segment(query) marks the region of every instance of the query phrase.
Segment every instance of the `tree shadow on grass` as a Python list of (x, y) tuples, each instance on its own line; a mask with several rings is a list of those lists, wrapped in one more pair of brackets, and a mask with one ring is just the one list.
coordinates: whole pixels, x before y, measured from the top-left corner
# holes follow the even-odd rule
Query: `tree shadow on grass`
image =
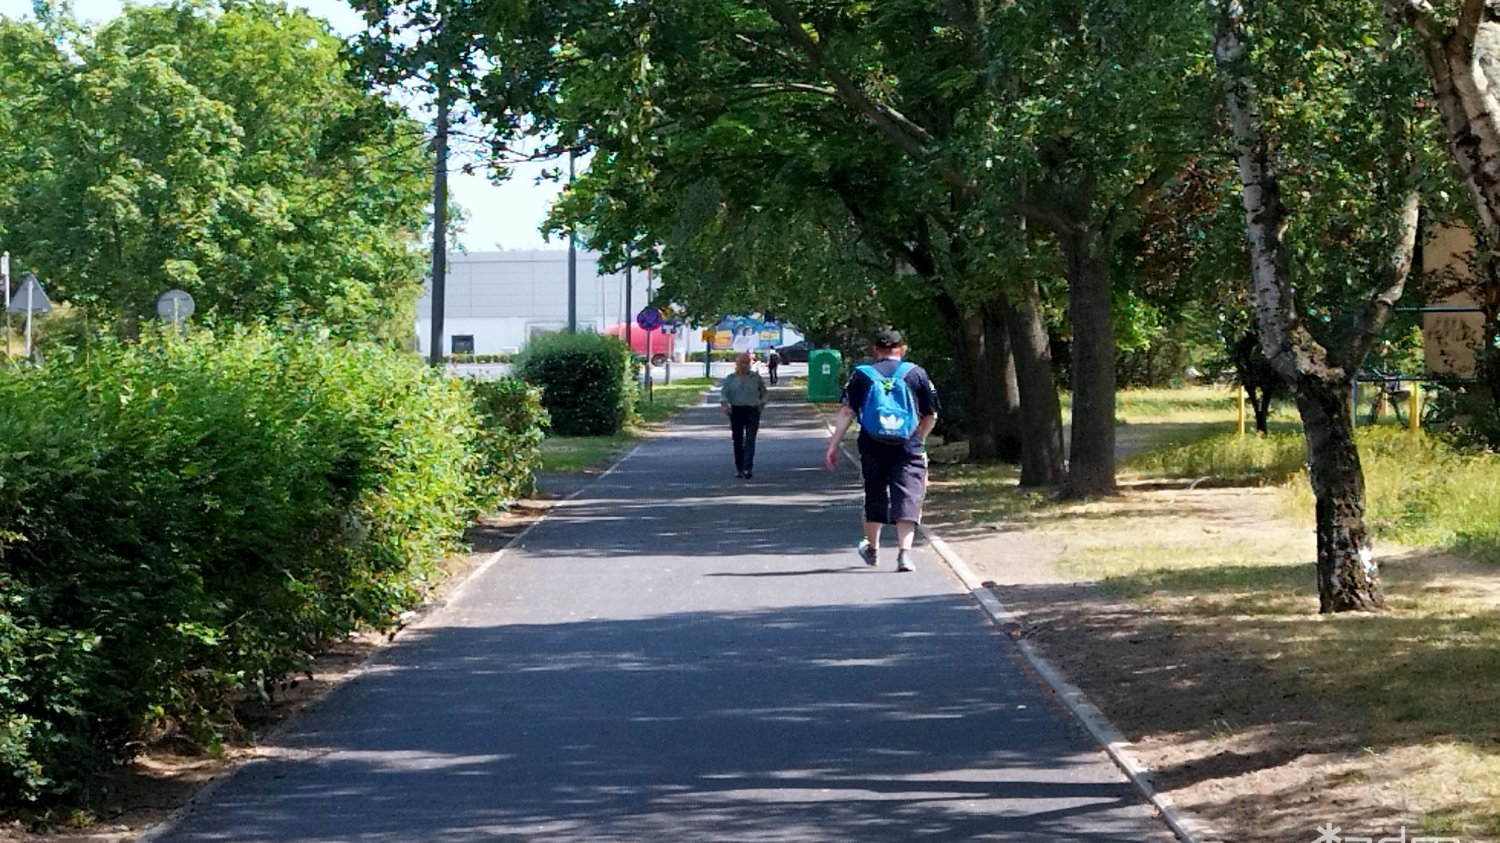
[[(1303, 756), (1459, 743), (1485, 754), (1500, 752), (1500, 696), (1494, 695), (1492, 678), (1500, 674), (1500, 609), (1492, 599), (1500, 576), (1486, 579), (1451, 567), (1442, 553), (1406, 557), (1387, 566), (1385, 583), (1392, 612), (1376, 615), (1318, 615), (1313, 563), (1154, 569), (1110, 578), (1100, 588), (1085, 584), (1004, 587), (998, 596), (1022, 617), (1028, 637), (1079, 684), (1131, 741), (1211, 741), (1212, 734), (1224, 732), (1227, 749), (1153, 772), (1165, 790), (1276, 767)], [(1256, 739), (1233, 743), (1233, 735), (1254, 735)], [(1112, 598), (1110, 593), (1130, 595), (1131, 602)]]

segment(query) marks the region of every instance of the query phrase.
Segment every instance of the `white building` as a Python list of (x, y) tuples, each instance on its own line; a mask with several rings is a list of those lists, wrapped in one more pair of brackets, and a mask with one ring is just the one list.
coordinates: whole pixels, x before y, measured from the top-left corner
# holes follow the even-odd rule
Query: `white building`
[[(480, 355), (514, 353), (536, 334), (566, 329), (568, 321), (568, 288), (567, 249), (549, 250), (455, 253), (448, 256), (442, 343), (443, 354), (471, 353)], [(632, 324), (631, 341), (637, 352), (644, 354), (644, 333), (633, 323), (656, 284), (649, 270), (633, 270), (628, 301), (624, 273), (599, 274), (597, 253), (578, 250), (576, 264), (576, 316), (578, 329), (623, 335), (623, 325)], [(421, 353), (429, 354), (432, 330), (430, 288), (417, 301), (416, 332)], [(685, 327), (672, 341), (673, 356), (679, 359), (706, 346), (697, 327)], [(653, 357), (663, 344), (662, 334), (653, 334)], [(794, 342), (802, 336), (787, 328), (784, 342)]]
[[(500, 354), (516, 352), (531, 336), (568, 327), (568, 274), (566, 249), (527, 251), (451, 253), (448, 258), (442, 341), (444, 353)], [(648, 271), (633, 270), (628, 306), (624, 273), (599, 274), (597, 253), (578, 250), (576, 264), (576, 315), (578, 329), (614, 333), (644, 307), (655, 282)], [(416, 330), (421, 352), (429, 353), (432, 329), (430, 288), (417, 302)], [(701, 340), (685, 350), (679, 337), (678, 351), (701, 348)]]

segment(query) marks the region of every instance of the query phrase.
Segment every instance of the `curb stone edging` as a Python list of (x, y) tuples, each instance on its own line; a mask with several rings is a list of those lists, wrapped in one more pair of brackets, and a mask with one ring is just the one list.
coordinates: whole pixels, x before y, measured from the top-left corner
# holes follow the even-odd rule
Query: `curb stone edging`
[(1159, 792), (1151, 785), (1149, 768), (1134, 757), (1131, 744), (1087, 698), (1081, 690), (1071, 683), (1020, 634), (1021, 624), (1018, 618), (1005, 607), (988, 585), (980, 581), (955, 550), (924, 524), (918, 524), (918, 531), (970, 592), (996, 628), (1008, 633), (1030, 665), (1101, 747), (1137, 790), (1159, 813), (1172, 832), (1184, 843), (1216, 843), (1222, 839), (1202, 821), (1184, 814), (1168, 795)]
[[(1130, 743), (1087, 698), (1081, 690), (1071, 683), (1021, 635), (1022, 626), (1018, 618), (1003, 606), (997, 595), (974, 573), (953, 548), (926, 525), (919, 522), (918, 531), (973, 597), (994, 626), (1012, 639), (1028, 663), (1099, 745), (1146, 801), (1156, 809), (1170, 830), (1183, 843), (1221, 843), (1222, 839), (1202, 821), (1184, 814), (1168, 795), (1156, 791), (1149, 779), (1149, 768), (1134, 757)], [(839, 442), (839, 451), (858, 467), (859, 463), (846, 442)], [(835, 429), (825, 422), (830, 437)]]

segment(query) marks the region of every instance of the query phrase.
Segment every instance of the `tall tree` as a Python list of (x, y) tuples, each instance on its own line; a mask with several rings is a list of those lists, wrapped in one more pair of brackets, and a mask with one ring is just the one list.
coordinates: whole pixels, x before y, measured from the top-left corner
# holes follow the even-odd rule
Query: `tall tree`
[(21, 144), (33, 165), (0, 208), (24, 265), (38, 269), (59, 295), (107, 321), (149, 316), (155, 296), (171, 286), (187, 289), (201, 309), (228, 319), (318, 321), (342, 333), (403, 341), (409, 336), (418, 288), (418, 247), (426, 195), (420, 132), (393, 106), (350, 81), (341, 43), (320, 20), (264, 2), (244, 2), (221, 11), (199, 3), (133, 8), (95, 33), (62, 33), (53, 63), (21, 65), (14, 53), (0, 58), (11, 74), (25, 71), (47, 96), (25, 108), (31, 131)]
[[(1237, 0), (1217, 0), (1214, 48), (1235, 150), (1251, 258), (1251, 290), (1260, 342), (1270, 362), (1288, 383), (1303, 420), (1310, 480), (1316, 500), (1317, 578), (1321, 612), (1380, 609), (1384, 603), (1377, 564), (1365, 524), (1363, 475), (1353, 433), (1349, 393), (1362, 359), (1402, 293), (1416, 245), (1419, 202), (1414, 110), (1420, 91), (1410, 58), (1379, 37), (1381, 22), (1356, 4), (1334, 3), (1314, 8), (1268, 3), (1251, 8)], [(1363, 280), (1367, 293), (1358, 311), (1322, 320), (1299, 289), (1346, 285)], [(1296, 185), (1296, 200), (1288, 200), (1287, 180)], [(1293, 231), (1300, 214), (1310, 229)]]
[[(545, 50), (546, 56), (576, 56), (576, 62), (544, 70), (569, 92), (567, 107), (585, 116), (557, 116), (563, 134), (586, 136), (596, 151), (594, 163), (576, 198), (562, 202), (565, 215), (589, 214), (596, 244), (606, 248), (645, 226), (659, 243), (703, 243), (705, 253), (743, 251), (744, 242), (720, 239), (717, 246), (676, 236), (673, 215), (650, 210), (652, 195), (669, 205), (698, 194), (694, 186), (710, 173), (736, 218), (752, 218), (746, 208), (823, 209), (835, 214), (826, 221), (835, 228), (852, 218), (866, 247), (888, 269), (899, 258), (932, 282), (932, 296), (967, 311), (946, 323), (955, 326), (983, 325), (962, 254), (967, 239), (958, 235), (953, 204), (970, 202), (883, 136), (873, 134), (862, 107), (852, 107), (807, 56), (783, 52), (789, 38), (785, 28), (751, 6), (730, 15), (719, 7), (700, 13), (675, 7), (633, 8), (635, 18), (572, 31), (562, 27), (548, 37), (568, 46)], [(964, 370), (978, 373), (961, 380), (975, 385), (989, 377), (972, 352), (979, 344), (963, 345), (974, 334), (955, 330), (950, 338)], [(852, 21), (826, 23), (850, 49), (872, 54), (879, 46)], [(983, 433), (970, 439), (971, 453), (982, 459), (1000, 454), (996, 425), (978, 425)], [(669, 254), (662, 273), (669, 287), (682, 275), (674, 266), (694, 263)], [(927, 52), (951, 52), (962, 40), (955, 37), (929, 44)], [(953, 112), (934, 94), (923, 102), (933, 112)], [(601, 30), (619, 32), (615, 45), (600, 44)], [(533, 77), (528, 74), (499, 86), (510, 91)], [(1062, 452), (1055, 449), (1051, 459), (1038, 462), (1060, 469)], [(1056, 474), (1034, 479), (1028, 471), (1027, 482), (1054, 483)], [(631, 189), (636, 178), (651, 185), (650, 192)], [(977, 385), (988, 393), (1004, 388), (1004, 383)], [(1054, 438), (1040, 434), (1026, 439), (1043, 445)], [(614, 83), (594, 78), (613, 69)], [(643, 260), (652, 258), (652, 249), (637, 249)], [(768, 243), (767, 260), (781, 253)], [(643, 27), (639, 36), (629, 30), (631, 22)], [(571, 9), (547, 21), (565, 20)], [(652, 68), (642, 81), (639, 67)]]
[(986, 163), (997, 176), (1012, 181), (1013, 206), (1035, 225), (1046, 230), (1058, 249), (1067, 286), (1073, 389), (1072, 431), (1067, 492), (1074, 496), (1107, 494), (1115, 490), (1114, 453), (1116, 338), (1114, 300), (1133, 283), (1130, 263), (1119, 260), (1121, 247), (1137, 234), (1139, 215), (1155, 195), (1182, 172), (1192, 152), (1202, 147), (1207, 125), (1202, 119), (1212, 94), (1205, 46), (1207, 35), (1198, 5), (1174, 2), (1133, 7), (1124, 15), (1116, 4), (1086, 0), (1034, 0), (996, 7), (987, 22), (994, 42), (992, 73), (1002, 81), (983, 120), (998, 130)]
[(1469, 196), (1473, 213), (1464, 223), (1472, 226), (1478, 246), (1474, 256), (1478, 269), (1468, 290), (1485, 315), (1484, 335), (1476, 347), (1481, 385), (1489, 392), (1490, 413), (1500, 412), (1500, 351), (1495, 340), (1500, 337), (1500, 9), (1482, 0), (1384, 0), (1392, 19), (1403, 22), (1414, 36), (1425, 65), (1450, 153)]

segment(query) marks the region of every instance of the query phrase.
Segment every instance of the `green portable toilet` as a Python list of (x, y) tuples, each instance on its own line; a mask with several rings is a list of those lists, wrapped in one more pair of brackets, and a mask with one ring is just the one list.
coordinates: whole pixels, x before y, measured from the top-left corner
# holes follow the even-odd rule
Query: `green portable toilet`
[(807, 393), (808, 400), (814, 402), (835, 402), (840, 399), (843, 385), (840, 381), (841, 369), (841, 354), (838, 350), (822, 348), (812, 350), (809, 354), (808, 362)]

